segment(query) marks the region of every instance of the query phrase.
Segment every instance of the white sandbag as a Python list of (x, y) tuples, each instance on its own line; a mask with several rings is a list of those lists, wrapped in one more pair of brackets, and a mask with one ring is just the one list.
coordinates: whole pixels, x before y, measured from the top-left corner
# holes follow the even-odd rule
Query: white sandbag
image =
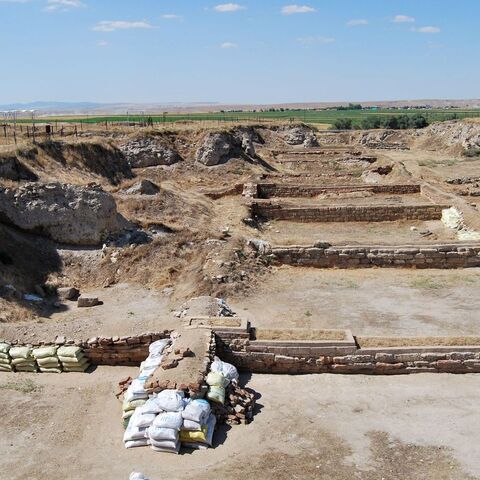
[(143, 473), (137, 472), (132, 472), (129, 477), (129, 480), (150, 480), (146, 477), (145, 477)]
[(211, 409), (209, 402), (205, 400), (201, 399), (196, 399), (189, 402), (185, 407), (182, 413), (182, 417), (187, 420), (190, 420), (201, 424), (205, 424), (208, 419)]
[(145, 438), (145, 439), (134, 440), (125, 442), (125, 448), (130, 449), (128, 448), (144, 447), (149, 445), (149, 439)]
[(150, 439), (150, 445), (152, 445), (158, 448), (168, 449), (172, 450), (176, 450), (177, 449), (178, 439), (177, 441), (167, 440), (158, 441), (153, 439)]
[(72, 357), (77, 358), (82, 355), (83, 355), (83, 351), (80, 347), (72, 346), (60, 346), (57, 351), (57, 355), (60, 357)]
[(219, 372), (223, 374), (229, 381), (234, 381), (238, 382), (239, 376), (238, 371), (235, 366), (229, 363), (224, 362), (217, 357), (215, 357), (214, 361), (211, 365), (211, 372)]
[(10, 357), (13, 359), (27, 359), (32, 358), (32, 349), (29, 347), (11, 347), (9, 353)]
[(191, 431), (200, 431), (202, 427), (202, 425), (201, 423), (186, 419), (184, 419), (182, 430)]
[(58, 357), (44, 357), (36, 359), (37, 363), (40, 367), (56, 366), (59, 366), (60, 364), (57, 358)]
[(131, 425), (131, 420), (124, 434), (123, 439), (124, 442), (139, 440), (146, 438), (147, 429), (145, 428), (136, 428)]
[(8, 357), (6, 358), (1, 358), (0, 356), (0, 365), (7, 365), (11, 364), (12, 359)]
[(144, 405), (140, 407), (139, 408), (142, 414), (154, 414), (158, 415), (158, 414), (163, 412), (163, 411), (159, 405), (156, 397), (153, 397), (148, 399)]
[(157, 399), (158, 405), (166, 412), (177, 412), (183, 410), (184, 406), (184, 394), (182, 391), (172, 390), (163, 390), (158, 394)]
[(58, 347), (54, 346), (45, 346), (47, 347), (42, 347), (34, 349), (33, 349), (32, 353), (35, 358), (37, 359), (41, 359), (51, 357), (56, 357)]
[(158, 441), (167, 440), (174, 441), (178, 440), (179, 436), (179, 432), (174, 429), (157, 427), (153, 425), (147, 429), (147, 434), (149, 438)]
[(149, 356), (158, 356), (162, 354), (166, 346), (170, 343), (170, 339), (161, 339), (150, 344), (149, 349)]
[(168, 453), (178, 454), (180, 450), (180, 441), (178, 441), (174, 449), (159, 447), (158, 447), (151, 445), (150, 448), (155, 451), (157, 452)]
[(10, 357), (8, 353), (1, 353), (0, 351), (0, 361), (3, 360), (10, 360), (11, 357)]
[(221, 372), (209, 372), (206, 378), (206, 383), (210, 386), (226, 387), (230, 382)]
[(142, 414), (137, 408), (132, 416), (130, 422), (133, 428), (146, 428), (151, 426), (155, 419), (157, 415), (155, 414)]
[(165, 412), (160, 414), (154, 419), (153, 426), (157, 428), (166, 428), (175, 430), (179, 431), (182, 427), (183, 423), (183, 420), (181, 412)]
[(8, 354), (10, 349), (11, 349), (11, 345), (5, 342), (0, 342), (0, 353), (4, 354)]
[(40, 372), (45, 373), (62, 373), (62, 369), (61, 369), (57, 367), (42, 368), (44, 367), (40, 368)]

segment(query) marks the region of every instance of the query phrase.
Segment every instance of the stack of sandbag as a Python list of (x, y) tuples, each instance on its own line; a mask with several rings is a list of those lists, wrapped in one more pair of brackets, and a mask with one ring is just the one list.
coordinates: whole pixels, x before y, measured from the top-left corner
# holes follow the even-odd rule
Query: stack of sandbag
[(89, 368), (90, 364), (84, 353), (80, 347), (72, 346), (62, 346), (58, 348), (57, 353), (59, 359), (65, 372), (78, 372), (83, 373)]
[(183, 392), (175, 390), (163, 390), (156, 398), (157, 404), (164, 411), (157, 415), (152, 425), (148, 429), (148, 436), (151, 447), (154, 451), (172, 453), (178, 454), (180, 449), (180, 431), (183, 425), (183, 420), (182, 413), (185, 401)]
[(216, 416), (210, 413), (207, 420), (204, 425), (201, 426), (200, 430), (190, 430), (182, 429), (180, 432), (180, 440), (182, 445), (189, 448), (198, 449), (204, 449), (208, 448), (212, 446), (213, 436), (215, 428), (216, 422)]
[(182, 412), (183, 421), (183, 425), (182, 430), (189, 431), (201, 431), (203, 427), (207, 424), (211, 411), (210, 403), (206, 400), (202, 399), (189, 400)]
[(11, 347), (11, 345), (7, 343), (0, 343), (0, 372), (11, 372), (13, 371), (13, 367), (11, 362), (11, 358), (9, 354), (9, 351)]
[(46, 373), (61, 373), (62, 369), (61, 365), (57, 356), (57, 346), (44, 346), (46, 347), (35, 348), (32, 352), (41, 372)]
[(135, 409), (133, 414), (130, 418), (124, 436), (125, 447), (130, 448), (150, 445), (149, 444), (149, 439), (147, 434), (147, 430), (153, 423), (157, 415), (156, 413), (148, 413), (142, 411), (143, 406)]
[(145, 380), (140, 377), (133, 380), (125, 393), (122, 407), (123, 411), (122, 417), (124, 429), (129, 425), (130, 418), (133, 416), (136, 408), (143, 406), (148, 400), (148, 394), (144, 388), (144, 384)]
[(38, 373), (38, 366), (32, 353), (32, 348), (27, 346), (20, 347), (10, 347), (9, 354), (12, 360), (12, 364), (17, 372), (31, 372)]
[(212, 371), (207, 375), (206, 382), (209, 386), (207, 394), (207, 398), (212, 401), (223, 405), (225, 402), (225, 388), (230, 382), (223, 374), (219, 372), (214, 372)]

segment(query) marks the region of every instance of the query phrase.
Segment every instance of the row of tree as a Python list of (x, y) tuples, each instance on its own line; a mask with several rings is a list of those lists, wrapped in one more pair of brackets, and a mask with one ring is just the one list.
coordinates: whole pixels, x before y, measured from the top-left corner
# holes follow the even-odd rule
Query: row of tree
[(340, 130), (348, 130), (356, 128), (363, 129), (377, 129), (381, 128), (390, 129), (420, 129), (428, 126), (428, 120), (423, 114), (416, 114), (414, 115), (410, 115), (368, 116), (356, 123), (350, 118), (340, 118), (334, 121), (334, 128)]

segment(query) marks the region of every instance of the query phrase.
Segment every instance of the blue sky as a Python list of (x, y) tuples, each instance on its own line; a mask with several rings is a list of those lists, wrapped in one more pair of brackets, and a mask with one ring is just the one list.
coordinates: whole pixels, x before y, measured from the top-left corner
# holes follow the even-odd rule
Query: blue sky
[(374, 100), (429, 98), (479, 98), (480, 0), (278, 0), (228, 2), (199, 0), (0, 0), (1, 103), (40, 100), (118, 102), (196, 102), (259, 103)]

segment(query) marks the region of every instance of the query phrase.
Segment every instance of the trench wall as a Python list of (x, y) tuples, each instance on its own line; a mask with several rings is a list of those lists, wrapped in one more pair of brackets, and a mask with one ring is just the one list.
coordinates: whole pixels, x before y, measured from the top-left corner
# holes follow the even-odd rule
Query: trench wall
[(308, 247), (296, 246), (273, 247), (271, 252), (275, 261), (280, 264), (286, 264), (296, 266), (304, 266), (322, 268), (355, 268), (388, 267), (438, 268), (442, 269), (480, 267), (480, 244), (446, 244), (444, 245), (395, 246), (312, 246)]
[(434, 373), (480, 373), (480, 346), (450, 347), (431, 346), (421, 347), (406, 347), (362, 349), (355, 346), (347, 347), (322, 346), (322, 342), (296, 342), (256, 341), (250, 340), (248, 335), (231, 334), (224, 332), (216, 332), (217, 354), (224, 360), (232, 363), (241, 370), (256, 373), (295, 374), (333, 373), (356, 374), (405, 374), (429, 372)]
[(312, 197), (323, 194), (330, 193), (343, 193), (362, 192), (400, 194), (414, 194), (421, 193), (421, 186), (418, 184), (402, 184), (380, 185), (347, 185), (329, 186), (307, 185), (294, 185), (271, 183), (262, 183), (256, 185), (257, 192), (257, 197), (265, 199), (276, 197)]
[(358, 206), (343, 205), (339, 206), (315, 206), (307, 207), (301, 206), (281, 205), (266, 201), (262, 202), (254, 202), (250, 205), (253, 216), (262, 217), (271, 220), (285, 220), (299, 222), (375, 222), (405, 220), (419, 220), (423, 221), (434, 220), (441, 220), (442, 216), (442, 210), (450, 207), (446, 205), (424, 204), (418, 205), (380, 205)]

